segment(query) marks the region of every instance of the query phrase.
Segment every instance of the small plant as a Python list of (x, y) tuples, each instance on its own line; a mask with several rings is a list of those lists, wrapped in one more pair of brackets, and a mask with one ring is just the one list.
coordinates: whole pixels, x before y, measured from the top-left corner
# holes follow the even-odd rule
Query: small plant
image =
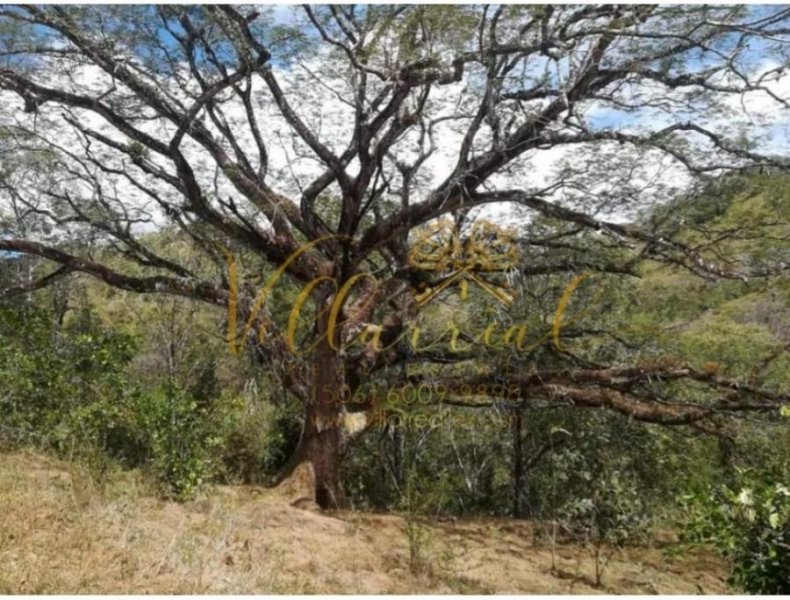
[(165, 495), (179, 500), (190, 499), (212, 471), (210, 447), (218, 441), (209, 434), (203, 412), (194, 399), (179, 389), (167, 385), (164, 389), (143, 396), (138, 404), (139, 426), (147, 436), (147, 445), (151, 452), (149, 466), (161, 484)]
[(563, 519), (570, 531), (582, 539), (592, 548), (595, 570), (594, 575), (595, 587), (601, 587), (604, 572), (611, 558), (628, 543), (641, 538), (648, 530), (648, 520), (646, 510), (634, 489), (623, 484), (616, 472), (594, 483), (589, 497), (575, 502), (565, 509)]
[(431, 572), (431, 563), (426, 546), (429, 536), (429, 532), (426, 527), (410, 514), (407, 516), (404, 528), (409, 544), (409, 568), (411, 573), (416, 576), (425, 575)]
[(737, 471), (736, 484), (709, 489), (701, 493), (685, 495), (681, 500), (688, 515), (682, 531), (682, 541), (696, 543), (712, 543), (731, 563), (730, 583), (752, 594), (790, 594), (790, 490), (786, 484), (768, 480), (753, 471)]
[[(552, 571), (558, 571), (554, 562), (554, 546), (557, 530), (560, 529), (591, 549), (594, 561), (594, 585), (600, 588), (609, 561), (626, 545), (643, 539), (647, 534), (651, 523), (650, 508), (639, 473), (628, 456), (613, 448), (616, 439), (612, 433), (597, 431), (591, 435), (586, 433), (576, 434), (576, 442), (552, 457), (552, 510)], [(555, 489), (559, 485), (560, 495)]]
[(406, 479), (406, 483), (403, 495), (401, 499), (401, 504), (404, 510), (404, 530), (409, 546), (409, 571), (416, 576), (430, 575), (432, 571), (431, 559), (429, 550), (430, 540), (430, 531), (419, 519), (418, 515), (421, 511), (424, 499), (417, 488), (415, 474), (410, 472)]

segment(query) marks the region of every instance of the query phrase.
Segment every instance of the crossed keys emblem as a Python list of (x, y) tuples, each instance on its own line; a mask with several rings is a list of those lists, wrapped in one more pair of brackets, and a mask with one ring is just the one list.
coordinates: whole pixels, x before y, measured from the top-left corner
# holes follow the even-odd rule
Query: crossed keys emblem
[(515, 266), (518, 261), (518, 251), (512, 233), (488, 221), (478, 221), (472, 225), (467, 234), (462, 236), (451, 219), (443, 219), (436, 224), (421, 230), (408, 256), (409, 265), (420, 270), (438, 273), (444, 275), (438, 285), (423, 288), (415, 297), (419, 306), (427, 304), (448, 287), (459, 285), (461, 298), (465, 300), (468, 294), (468, 285), (470, 281), (505, 305), (511, 304), (514, 298), (504, 287), (489, 281), (485, 278), (485, 273), (504, 272)]

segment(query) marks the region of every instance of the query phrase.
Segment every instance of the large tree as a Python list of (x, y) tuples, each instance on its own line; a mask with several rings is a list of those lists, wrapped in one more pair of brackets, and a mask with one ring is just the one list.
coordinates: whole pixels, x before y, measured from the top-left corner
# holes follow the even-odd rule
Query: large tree
[[(516, 267), (523, 275), (573, 275), (584, 272), (634, 274), (640, 260), (664, 261), (709, 278), (750, 278), (781, 273), (787, 261), (755, 265), (715, 259), (710, 240), (682, 240), (672, 219), (634, 222), (636, 214), (725, 171), (786, 166), (780, 151), (749, 139), (762, 132), (743, 112), (757, 98), (763, 112), (789, 108), (782, 77), (787, 56), (790, 10), (780, 7), (615, 5), (555, 6), (297, 6), (274, 13), (261, 7), (205, 6), (64, 7), (0, 7), (0, 89), (2, 93), (2, 250), (40, 257), (58, 268), (15, 284), (15, 292), (37, 289), (71, 272), (83, 272), (126, 291), (178, 295), (230, 309), (231, 344), (252, 346), (304, 406), (304, 427), (292, 466), (309, 461), (315, 474), (316, 500), (325, 508), (345, 504), (339, 470), (351, 432), (346, 412), (375, 410), (376, 399), (348, 406), (343, 401), (379, 372), (407, 363), (465, 361), (469, 355), (420, 349), (408, 343), (427, 288), (439, 286), (448, 269), (425, 273), (409, 259), (414, 230), (449, 214), (458, 239), (467, 241), (471, 210), (486, 205), (518, 208), (526, 225), (516, 236), (532, 260)], [(776, 410), (785, 395), (672, 361), (646, 365), (588, 363), (560, 351), (562, 368), (443, 376), (438, 368), (404, 376), (441, 390), (446, 403), (473, 385), (492, 395), (515, 388), (514, 406), (539, 399), (610, 409), (647, 422), (699, 425), (721, 413)], [(309, 335), (292, 319), (301, 347), (292, 349), (284, 324), (277, 319), (253, 279), (265, 266), (305, 289)], [(176, 228), (205, 259), (197, 269), (151, 244), (152, 230)], [(689, 379), (707, 390), (692, 401), (669, 402), (655, 383), (671, 384)], [(588, 251), (593, 239), (607, 249), (605, 260)]]

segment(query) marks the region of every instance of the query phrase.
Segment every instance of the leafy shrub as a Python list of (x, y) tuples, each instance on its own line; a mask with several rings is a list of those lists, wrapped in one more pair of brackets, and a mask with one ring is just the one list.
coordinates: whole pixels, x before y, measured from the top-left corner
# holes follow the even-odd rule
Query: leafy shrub
[(790, 489), (784, 484), (768, 480), (755, 472), (740, 470), (734, 485), (711, 488), (704, 492), (683, 496), (682, 501), (688, 515), (682, 537), (683, 541), (712, 543), (720, 553), (731, 561), (731, 583), (752, 594), (790, 594)]
[(647, 533), (650, 523), (646, 505), (643, 501), (637, 488), (617, 471), (600, 470), (590, 473), (588, 493), (584, 498), (573, 499), (562, 507), (558, 515), (560, 520), (571, 533), (592, 547), (595, 564), (595, 585), (600, 587), (605, 568), (614, 553), (628, 543), (640, 539)]
[(227, 482), (240, 482), (250, 484), (262, 484), (271, 483), (296, 446), (301, 432), (301, 423), (295, 406), (273, 404), (254, 391), (248, 390), (241, 394), (226, 393), (221, 395), (212, 409), (211, 424), (219, 440), (214, 448), (217, 464), (217, 475)]
[(165, 496), (181, 500), (194, 496), (201, 484), (210, 480), (262, 483), (284, 463), (298, 439), (300, 428), (298, 416), (292, 408), (274, 406), (256, 388), (242, 394), (220, 393), (214, 358), (202, 359), (187, 390), (173, 382), (165, 385), (145, 384), (133, 380), (129, 370), (140, 347), (138, 338), (101, 325), (87, 313), (81, 319), (61, 328), (50, 311), (32, 306), (0, 306), (0, 440), (15, 446), (33, 446), (85, 464), (93, 478), (99, 480), (114, 466), (145, 469), (155, 480)]
[(87, 331), (53, 331), (51, 315), (46, 311), (33, 309), (15, 310), (0, 306), (0, 379), (4, 382), (0, 397), (0, 423), (5, 437), (59, 452), (71, 454), (87, 446), (103, 446), (111, 441), (109, 433), (122, 418), (121, 414), (128, 388), (123, 371), (134, 354), (137, 342), (132, 336), (102, 329)]
[(150, 453), (148, 467), (160, 483), (166, 496), (178, 499), (187, 499), (193, 496), (202, 483), (211, 475), (214, 464), (210, 450), (219, 444), (220, 438), (211, 435), (205, 408), (201, 407), (195, 399), (183, 391), (172, 386), (166, 386), (161, 389), (141, 396), (137, 404), (136, 425), (141, 434)]

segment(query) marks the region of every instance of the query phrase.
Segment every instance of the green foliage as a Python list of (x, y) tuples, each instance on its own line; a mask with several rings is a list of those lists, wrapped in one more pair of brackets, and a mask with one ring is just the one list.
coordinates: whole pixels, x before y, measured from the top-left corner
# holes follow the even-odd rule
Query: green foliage
[(615, 471), (595, 478), (590, 487), (588, 497), (574, 500), (567, 505), (562, 512), (563, 518), (569, 525), (571, 529), (577, 531), (596, 545), (606, 543), (616, 547), (621, 547), (630, 541), (639, 538), (647, 529), (648, 521), (646, 507), (636, 488), (624, 482), (624, 477)]
[(253, 393), (224, 394), (215, 402), (210, 419), (210, 426), (220, 441), (213, 448), (216, 459), (217, 474), (223, 481), (253, 484), (269, 483), (287, 461), (295, 447), (301, 431), (301, 425), (295, 405), (275, 405)]
[(122, 415), (124, 402), (129, 394), (123, 370), (134, 355), (137, 341), (131, 336), (103, 329), (83, 331), (53, 330), (51, 314), (31, 306), (18, 311), (0, 305), (0, 380), (4, 381), (0, 404), (0, 424), (10, 437), (37, 443), (61, 453), (72, 452), (76, 446), (104, 447), (113, 453), (113, 432)]
[(615, 470), (601, 468), (589, 473), (590, 479), (586, 497), (573, 499), (562, 507), (559, 517), (566, 527), (582, 540), (592, 546), (595, 562), (595, 584), (600, 587), (605, 568), (612, 555), (628, 543), (645, 537), (650, 523), (650, 517), (640, 489), (628, 481), (628, 473)]
[(141, 434), (145, 436), (145, 444), (150, 452), (150, 468), (161, 484), (165, 495), (179, 499), (191, 498), (211, 473), (213, 464), (209, 449), (219, 443), (219, 438), (212, 436), (205, 417), (205, 408), (199, 406), (196, 400), (181, 390), (168, 386), (143, 395), (137, 405), (137, 426)]
[(221, 386), (216, 373), (216, 360), (204, 358), (196, 367), (188, 390), (175, 383), (153, 379), (144, 384), (134, 377), (133, 361), (140, 353), (139, 337), (97, 324), (95, 316), (86, 313), (61, 329), (49, 311), (32, 306), (20, 308), (0, 306), (0, 440), (16, 445), (32, 445), (87, 464), (98, 480), (112, 467), (140, 468), (150, 474), (165, 496), (181, 500), (191, 498), (205, 481), (262, 482), (285, 462), (299, 434), (299, 421), (293, 410), (278, 409), (266, 403), (263, 394), (218, 393)]
[(412, 470), (407, 476), (404, 492), (400, 499), (399, 506), (404, 515), (404, 523), (403, 528), (409, 545), (409, 567), (412, 574), (417, 576), (430, 574), (432, 566), (429, 547), (431, 539), (430, 531), (419, 519), (419, 515), (425, 512), (426, 504), (430, 504), (430, 500), (426, 496), (424, 491), (419, 489), (419, 483)]
[(682, 500), (687, 513), (684, 534), (685, 541), (712, 543), (732, 564), (731, 583), (753, 594), (790, 594), (790, 491), (784, 478), (781, 483), (755, 471), (739, 471), (737, 479), (732, 485), (713, 487), (703, 492), (685, 495)]
[(397, 26), (399, 49), (406, 60), (411, 61), (427, 57), (438, 58), (439, 51), (451, 48), (458, 51), (463, 49), (474, 34), (479, 19), (468, 7), (460, 5), (440, 5), (415, 5), (408, 10), (402, 20)]
[(355, 452), (348, 459), (345, 474), (346, 488), (357, 506), (379, 509), (400, 509), (407, 503), (410, 510), (423, 515), (466, 514), (508, 514), (510, 508), (506, 448), (501, 430), (506, 424), (478, 411), (446, 413), (424, 426), (412, 418), (427, 417), (416, 411), (399, 414), (401, 421), (394, 419), (370, 432), (359, 442)]

